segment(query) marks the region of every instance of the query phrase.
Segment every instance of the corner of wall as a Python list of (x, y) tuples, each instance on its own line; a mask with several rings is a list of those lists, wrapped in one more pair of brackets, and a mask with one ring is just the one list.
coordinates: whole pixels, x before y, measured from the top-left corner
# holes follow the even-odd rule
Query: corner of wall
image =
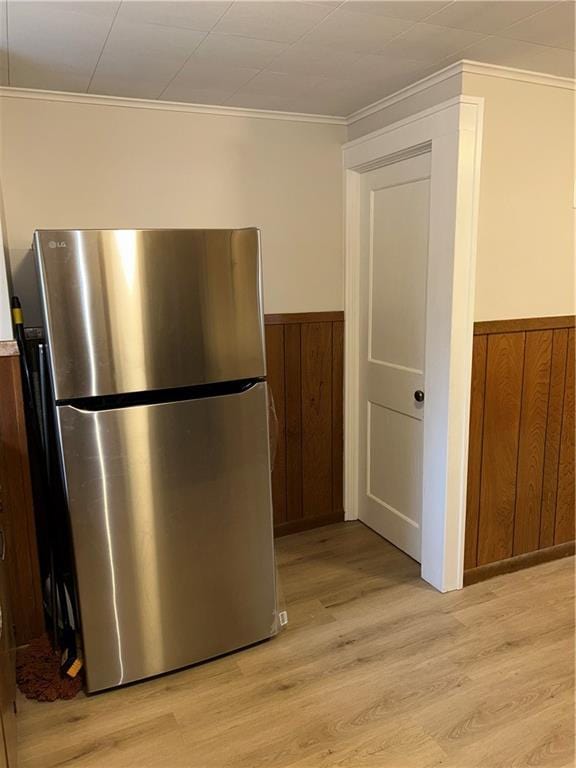
[(461, 68), (452, 68), (448, 71), (439, 73), (404, 89), (384, 100), (379, 108), (377, 103), (373, 112), (370, 108), (360, 111), (358, 118), (351, 116), (348, 125), (348, 141), (353, 140), (396, 122), (462, 94), (463, 74)]

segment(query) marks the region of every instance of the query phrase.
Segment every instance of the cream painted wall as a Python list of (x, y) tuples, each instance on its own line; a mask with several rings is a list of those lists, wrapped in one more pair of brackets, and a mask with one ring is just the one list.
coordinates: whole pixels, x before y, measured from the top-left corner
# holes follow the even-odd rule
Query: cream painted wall
[[(0, 171), (4, 195), (5, 232), (15, 290), (22, 296), (28, 324), (39, 322), (35, 272), (28, 246), (35, 227), (230, 226), (261, 226), (263, 237), (266, 312), (341, 310), (343, 301), (341, 144), (346, 130), (340, 126), (10, 98), (0, 100)], [(574, 91), (465, 72), (350, 126), (349, 137), (355, 138), (456, 95), (456, 91), (485, 98), (485, 106), (475, 318), (484, 320), (574, 313)]]
[(464, 74), (463, 93), (485, 98), (484, 131), (480, 199), (475, 320), (503, 319), (571, 314), (575, 313), (574, 168), (574, 91), (495, 77)]
[(481, 173), (475, 316), (476, 321), (571, 314), (575, 313), (574, 168), (574, 92), (566, 88), (540, 85), (505, 78), (464, 73), (463, 77), (453, 77), (424, 91), (404, 99), (350, 126), (348, 138), (353, 139), (416, 113), (461, 93), (483, 97), (485, 101), (483, 150)]
[(342, 212), (341, 145), (345, 139), (344, 126), (213, 115), (3, 97), (0, 101), (0, 170), (4, 201), (7, 243), (15, 292), (22, 296), (27, 324), (40, 323), (35, 272), (29, 249), (34, 228), (175, 227), (235, 227), (256, 226), (262, 229), (265, 312), (293, 312), (339, 310), (343, 307)]

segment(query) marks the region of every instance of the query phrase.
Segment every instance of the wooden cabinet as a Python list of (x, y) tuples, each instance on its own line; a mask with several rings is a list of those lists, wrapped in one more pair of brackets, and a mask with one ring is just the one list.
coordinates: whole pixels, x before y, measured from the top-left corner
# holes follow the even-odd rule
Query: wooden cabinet
[(44, 625), (32, 491), (22, 393), (19, 358), (15, 342), (0, 342), (0, 524), (4, 532), (7, 576), (10, 591), (13, 596), (13, 617), (16, 643), (21, 646), (43, 633)]
[[(9, 763), (7, 754), (6, 749), (0, 749), (0, 768), (12, 768), (15, 763), (11, 764)], [(5, 744), (4, 730), (2, 722), (0, 720), (0, 738), (1, 742)]]
[(2, 739), (0, 743), (0, 768), (5, 764), (10, 768), (16, 768), (16, 751), (17, 747), (15, 703), (16, 696), (15, 661), (15, 649), (11, 603), (5, 555), (5, 537), (0, 526), (0, 718), (2, 734)]
[[(43, 631), (43, 624), (33, 510), (20, 379), (19, 358), (10, 342), (0, 342), (0, 768), (14, 768), (17, 764), (16, 716), (15, 711), (16, 688), (15, 667), (15, 620), (18, 625), (19, 639), (22, 644)], [(18, 607), (17, 620), (12, 609), (13, 605)]]

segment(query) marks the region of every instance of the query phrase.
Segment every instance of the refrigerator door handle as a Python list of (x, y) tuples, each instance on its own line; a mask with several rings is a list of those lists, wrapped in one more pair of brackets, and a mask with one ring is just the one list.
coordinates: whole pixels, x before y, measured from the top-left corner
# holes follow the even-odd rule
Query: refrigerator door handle
[(56, 401), (59, 407), (66, 406), (83, 413), (90, 413), (119, 410), (132, 407), (151, 406), (218, 397), (243, 395), (266, 380), (260, 378), (172, 389), (91, 397)]

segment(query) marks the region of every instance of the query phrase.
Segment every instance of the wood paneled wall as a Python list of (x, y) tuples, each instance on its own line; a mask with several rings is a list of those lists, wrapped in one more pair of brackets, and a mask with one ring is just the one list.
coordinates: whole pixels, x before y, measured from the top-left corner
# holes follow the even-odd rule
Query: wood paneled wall
[(5, 537), (5, 555), (17, 644), (25, 644), (42, 633), (44, 624), (35, 523), (25, 421), (24, 417), (19, 357), (17, 353), (7, 354), (6, 350), (11, 342), (0, 342), (0, 428), (0, 527)]
[(278, 444), (272, 478), (275, 534), (279, 535), (342, 520), (343, 516), (343, 373), (344, 319), (342, 312), (266, 315), (266, 335), (268, 379), (273, 394), (278, 421)]
[(573, 542), (575, 537), (574, 463), (575, 355), (574, 316), (477, 323), (474, 334), (465, 557), (465, 572), (487, 565)]

